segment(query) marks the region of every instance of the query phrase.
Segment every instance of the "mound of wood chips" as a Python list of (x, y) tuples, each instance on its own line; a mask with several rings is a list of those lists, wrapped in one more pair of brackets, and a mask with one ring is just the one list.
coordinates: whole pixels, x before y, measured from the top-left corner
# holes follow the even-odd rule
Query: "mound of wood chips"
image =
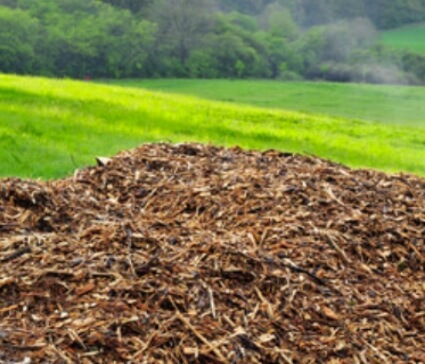
[(356, 171), (320, 159), (270, 151), (262, 153), (194, 144), (151, 144), (122, 153), (111, 159), (98, 158), (99, 166), (77, 171), (72, 178), (48, 182), (2, 179), (0, 183), (0, 363), (425, 363), (425, 180), (411, 175), (389, 175), (368, 170)]

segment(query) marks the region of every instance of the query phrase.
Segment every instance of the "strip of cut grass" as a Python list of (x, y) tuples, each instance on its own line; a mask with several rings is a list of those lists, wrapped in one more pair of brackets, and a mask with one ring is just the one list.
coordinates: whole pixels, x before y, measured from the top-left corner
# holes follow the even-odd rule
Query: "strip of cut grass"
[(93, 164), (95, 156), (109, 156), (120, 150), (131, 148), (148, 141), (189, 141), (208, 142), (220, 145), (238, 145), (244, 148), (266, 149), (273, 148), (280, 150), (313, 154), (356, 167), (371, 167), (391, 171), (407, 171), (424, 175), (425, 146), (425, 133), (423, 128), (405, 127), (278, 110), (271, 110), (209, 101), (187, 96), (171, 95), (138, 89), (74, 81), (0, 75), (0, 176), (42, 177), (46, 179), (70, 175), (75, 168)]
[(319, 113), (325, 115), (395, 124), (415, 126), (425, 126), (425, 87), (390, 86), (386, 85), (348, 84), (319, 82), (291, 82), (244, 80), (226, 80), (167, 79), (163, 80), (135, 80), (103, 81), (128, 87), (144, 88), (155, 91), (192, 95), (208, 99), (268, 108), (284, 109), (314, 114)]

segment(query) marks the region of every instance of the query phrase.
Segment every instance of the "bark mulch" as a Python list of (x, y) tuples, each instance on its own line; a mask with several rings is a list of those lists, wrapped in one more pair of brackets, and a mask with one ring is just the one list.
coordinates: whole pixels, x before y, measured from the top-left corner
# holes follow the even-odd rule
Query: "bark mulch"
[(194, 144), (152, 144), (121, 153), (112, 159), (98, 158), (98, 166), (76, 171), (71, 178), (46, 182), (11, 179), (0, 180), (0, 363), (377, 363), (425, 363), (425, 180), (411, 175), (390, 175), (368, 170), (356, 171), (316, 158), (269, 151), (262, 153)]

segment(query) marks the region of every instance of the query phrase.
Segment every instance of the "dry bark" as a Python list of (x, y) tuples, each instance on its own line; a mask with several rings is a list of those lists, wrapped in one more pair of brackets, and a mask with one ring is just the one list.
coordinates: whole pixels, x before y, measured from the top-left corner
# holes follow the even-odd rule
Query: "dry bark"
[(368, 170), (356, 171), (316, 158), (269, 151), (261, 153), (193, 144), (151, 144), (121, 153), (112, 159), (98, 158), (98, 166), (78, 171), (71, 178), (46, 182), (4, 179), (0, 183), (0, 362), (11, 363), (359, 363), (425, 363), (425, 202), (425, 180), (411, 175), (390, 175)]

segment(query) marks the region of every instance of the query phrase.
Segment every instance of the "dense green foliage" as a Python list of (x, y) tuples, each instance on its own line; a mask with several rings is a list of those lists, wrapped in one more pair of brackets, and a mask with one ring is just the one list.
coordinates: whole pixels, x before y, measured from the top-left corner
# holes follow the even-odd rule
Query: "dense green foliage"
[(67, 80), (63, 81), (37, 78), (0, 75), (0, 156), (2, 163), (1, 176), (13, 176), (52, 178), (71, 174), (73, 169), (94, 163), (94, 157), (111, 155), (120, 150), (136, 146), (145, 141), (194, 141), (211, 142), (222, 145), (239, 145), (245, 148), (267, 149), (271, 148), (313, 154), (358, 167), (373, 167), (393, 171), (407, 171), (425, 175), (423, 163), (425, 156), (425, 129), (421, 127), (407, 127), (277, 110), (232, 105), (185, 96), (163, 94), (138, 89)]
[(128, 79), (126, 80), (105, 80), (104, 83), (171, 93), (190, 95), (212, 100), (238, 104), (244, 104), (262, 108), (281, 109), (313, 114), (319, 114), (368, 121), (376, 121), (388, 124), (395, 124), (406, 126), (425, 127), (425, 88), (387, 85), (348, 84), (321, 82), (284, 82), (265, 80), (218, 80), (174, 79), (146, 80)]
[(0, 43), (0, 70), (9, 72), (77, 77), (82, 77), (94, 71), (98, 75), (118, 77), (122, 75), (131, 75), (140, 70), (148, 55), (148, 49), (153, 40), (154, 27), (152, 23), (136, 18), (128, 11), (121, 10), (101, 4), (95, 1), (71, 0), (58, 1), (50, 0), (37, 1), (27, 0), (19, 0), (15, 4), (16, 8), (0, 7), (0, 29), (4, 29), (0, 34), (3, 39)]
[[(276, 0), (277, 3), (290, 9), (298, 23), (307, 26), (330, 23), (338, 19), (350, 19), (358, 17), (363, 17), (371, 19), (374, 24), (379, 28), (393, 28), (406, 23), (425, 20), (425, 0), (358, 0), (354, 1), (350, 0), (322, 0), (318, 1), (308, 0)], [(231, 10), (235, 10), (244, 13), (257, 14), (275, 0), (218, 0), (222, 9)]]
[(82, 78), (86, 76), (120, 78), (127, 77), (268, 78), (291, 80), (306, 78), (348, 82), (393, 83), (405, 83), (416, 84), (425, 82), (425, 55), (388, 49), (378, 43), (376, 27), (385, 28), (425, 19), (425, 0), (360, 0), (354, 3), (344, 0), (309, 1), (305, 0), (88, 0), (0, 0), (0, 71), (10, 73), (47, 75), (65, 77)]

